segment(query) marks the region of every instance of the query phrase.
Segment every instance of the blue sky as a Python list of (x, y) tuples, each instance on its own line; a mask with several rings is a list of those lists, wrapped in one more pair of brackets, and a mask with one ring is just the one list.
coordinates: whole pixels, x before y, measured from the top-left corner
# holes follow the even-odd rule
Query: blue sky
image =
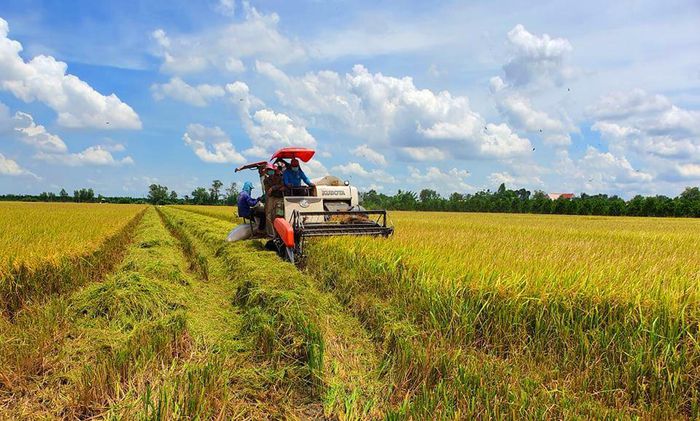
[(305, 168), (312, 177), (333, 173), (362, 188), (392, 193), (399, 189), (433, 188), (444, 194), (496, 188), (500, 184), (555, 192), (676, 195), (687, 185), (700, 185), (700, 6), (695, 1), (645, 2), (521, 2), (297, 1), (168, 1), (78, 2), (4, 0), (0, 10), (0, 193), (33, 193), (90, 187), (105, 195), (144, 195), (150, 183), (164, 184), (183, 195), (218, 178), (227, 183), (253, 177), (232, 173), (235, 166), (266, 157), (278, 147), (297, 145), (317, 148), (317, 158)]

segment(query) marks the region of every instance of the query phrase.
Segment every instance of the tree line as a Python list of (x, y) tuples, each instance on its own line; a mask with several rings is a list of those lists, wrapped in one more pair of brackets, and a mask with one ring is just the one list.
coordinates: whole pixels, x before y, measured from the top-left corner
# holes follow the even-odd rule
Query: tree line
[(146, 203), (145, 199), (141, 198), (125, 197), (96, 195), (92, 188), (83, 188), (74, 191), (71, 196), (65, 189), (61, 189), (59, 193), (49, 192), (43, 192), (37, 195), (23, 194), (12, 194), (0, 195), (0, 201), (46, 202), (65, 202), (88, 203), (121, 203), (125, 204), (130, 203)]
[(237, 183), (233, 182), (226, 188), (221, 180), (214, 180), (209, 188), (198, 187), (190, 193), (180, 197), (176, 191), (169, 190), (167, 186), (156, 184), (150, 184), (148, 193), (146, 198), (130, 197), (123, 197), (96, 195), (92, 188), (83, 188), (75, 190), (71, 196), (65, 189), (61, 189), (59, 193), (49, 192), (43, 192), (37, 195), (24, 194), (20, 195), (14, 194), (0, 195), (0, 201), (49, 202), (103, 203), (136, 204), (150, 203), (159, 205), (168, 204), (224, 205), (235, 205), (239, 194)]
[(207, 205), (235, 205), (237, 201), (239, 190), (236, 182), (232, 182), (227, 188), (223, 188), (224, 186), (223, 182), (219, 180), (214, 180), (209, 188), (199, 187), (192, 191), (190, 195), (185, 195), (181, 197), (174, 191), (169, 191), (167, 186), (152, 183), (149, 187), (149, 192), (147, 198), (148, 202), (154, 204), (184, 204)]
[[(453, 193), (447, 197), (443, 197), (434, 190), (424, 189), (418, 193), (400, 190), (394, 195), (388, 195), (371, 190), (361, 194), (361, 202), (365, 208), (375, 209), (430, 211), (524, 213), (617, 216), (700, 217), (700, 189), (696, 187), (688, 187), (675, 198), (661, 195), (651, 196), (635, 196), (629, 200), (624, 200), (618, 196), (601, 194), (591, 195), (584, 193), (571, 199), (561, 198), (552, 201), (544, 191), (531, 192), (525, 189), (512, 190), (501, 184), (497, 191), (486, 190), (471, 194)], [(109, 197), (95, 194), (94, 190), (84, 188), (74, 191), (72, 196), (63, 188), (59, 193), (43, 192), (38, 195), (0, 195), (0, 201), (22, 201), (108, 203), (147, 203), (156, 204), (235, 205), (239, 194), (237, 183), (233, 182), (227, 187), (219, 180), (213, 180), (210, 188), (198, 187), (189, 194), (181, 196), (164, 185), (150, 184), (147, 198), (121, 197)]]
[(700, 217), (700, 188), (690, 186), (677, 196), (673, 198), (661, 195), (651, 196), (636, 195), (628, 201), (614, 195), (610, 196), (603, 194), (590, 195), (585, 193), (573, 198), (560, 198), (553, 200), (543, 191), (531, 192), (525, 189), (513, 190), (508, 189), (502, 183), (496, 192), (486, 190), (471, 194), (453, 193), (448, 197), (443, 197), (434, 190), (424, 189), (418, 193), (399, 190), (395, 195), (387, 195), (371, 190), (361, 194), (363, 206), (370, 209), (433, 211), (523, 213), (618, 216)]

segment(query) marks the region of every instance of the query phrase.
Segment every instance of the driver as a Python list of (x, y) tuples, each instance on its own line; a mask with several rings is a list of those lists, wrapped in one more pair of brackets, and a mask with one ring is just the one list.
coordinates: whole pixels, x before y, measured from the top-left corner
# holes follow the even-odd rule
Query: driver
[(308, 178), (300, 167), (298, 159), (294, 158), (291, 161), (289, 168), (286, 169), (283, 174), (283, 180), (285, 187), (289, 188), (294, 187), (300, 187), (302, 182), (302, 181), (310, 187), (316, 187)]

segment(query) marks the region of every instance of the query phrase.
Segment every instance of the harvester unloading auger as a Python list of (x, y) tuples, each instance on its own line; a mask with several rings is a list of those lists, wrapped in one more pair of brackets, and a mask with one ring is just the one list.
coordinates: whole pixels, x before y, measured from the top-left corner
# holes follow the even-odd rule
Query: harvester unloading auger
[[(272, 195), (267, 196), (264, 206), (266, 221), (264, 232), (257, 232), (251, 224), (249, 229), (246, 225), (240, 226), (229, 235), (229, 242), (250, 237), (246, 234), (235, 235), (236, 230), (242, 231), (248, 229), (256, 238), (269, 238), (268, 247), (276, 250), (280, 256), (294, 262), (303, 255), (305, 239), (312, 237), (335, 236), (380, 236), (387, 237), (393, 234), (394, 228), (387, 225), (386, 210), (366, 210), (360, 206), (357, 188), (333, 176), (326, 176), (315, 182), (313, 187), (281, 187)], [(270, 161), (283, 168), (289, 164), (284, 160), (298, 159), (306, 164), (313, 156), (315, 151), (307, 148), (282, 148), (272, 155)], [(266, 160), (238, 167), (236, 172), (246, 169), (253, 169), (258, 171), (264, 192), (267, 184), (265, 170), (270, 165)]]

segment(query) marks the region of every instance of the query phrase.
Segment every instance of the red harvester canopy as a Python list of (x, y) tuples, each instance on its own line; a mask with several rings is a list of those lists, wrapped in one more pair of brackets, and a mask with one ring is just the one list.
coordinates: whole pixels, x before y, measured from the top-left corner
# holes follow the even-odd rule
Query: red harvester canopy
[(277, 158), (284, 158), (288, 159), (295, 158), (299, 159), (304, 162), (308, 162), (312, 158), (315, 153), (313, 149), (306, 148), (290, 147), (286, 147), (288, 148), (283, 148), (274, 153), (270, 159), (271, 161)]

